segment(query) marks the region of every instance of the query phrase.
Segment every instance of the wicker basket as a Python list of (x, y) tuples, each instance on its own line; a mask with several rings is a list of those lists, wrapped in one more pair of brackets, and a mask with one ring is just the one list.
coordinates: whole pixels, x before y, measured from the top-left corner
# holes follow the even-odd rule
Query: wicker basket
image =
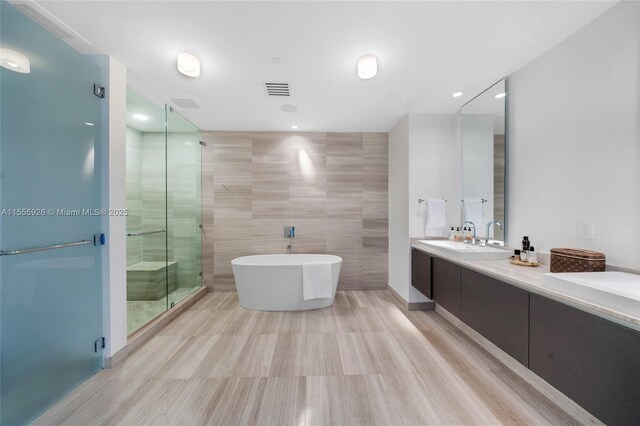
[(558, 273), (563, 272), (598, 272), (605, 271), (606, 263), (606, 259), (603, 253), (581, 249), (561, 248), (555, 248), (550, 250), (551, 256), (550, 267), (550, 271)]

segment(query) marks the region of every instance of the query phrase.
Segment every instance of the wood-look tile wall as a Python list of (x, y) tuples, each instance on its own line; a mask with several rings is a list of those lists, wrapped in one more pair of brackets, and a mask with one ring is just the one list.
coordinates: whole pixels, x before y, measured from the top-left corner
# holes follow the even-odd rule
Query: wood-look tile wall
[[(251, 132), (202, 132), (207, 146), (203, 148), (202, 166), (203, 246), (203, 282), (217, 290), (236, 289), (230, 262), (235, 257), (254, 254), (286, 253), (286, 245), (293, 244), (292, 253), (329, 253), (343, 257), (339, 290), (387, 288), (388, 207), (387, 196), (387, 167), (388, 133), (301, 133)], [(292, 241), (283, 237), (283, 228), (286, 224), (296, 226), (296, 236)]]

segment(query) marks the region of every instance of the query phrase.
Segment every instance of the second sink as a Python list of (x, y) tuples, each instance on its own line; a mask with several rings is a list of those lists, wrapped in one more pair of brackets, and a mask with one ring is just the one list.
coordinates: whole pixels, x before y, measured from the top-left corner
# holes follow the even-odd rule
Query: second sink
[(467, 244), (460, 242), (448, 240), (418, 240), (418, 244), (431, 248), (456, 258), (470, 260), (500, 260), (509, 258), (511, 256), (511, 252), (507, 250), (499, 248)]

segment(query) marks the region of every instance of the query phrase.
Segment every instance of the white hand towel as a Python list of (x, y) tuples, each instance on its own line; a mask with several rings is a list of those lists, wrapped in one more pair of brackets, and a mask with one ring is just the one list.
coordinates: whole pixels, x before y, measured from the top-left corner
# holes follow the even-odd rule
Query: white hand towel
[(446, 201), (442, 199), (428, 199), (426, 202), (426, 209), (425, 232), (425, 236), (435, 236), (439, 237), (443, 236), (444, 229), (446, 228)]
[(482, 224), (483, 212), (483, 204), (481, 199), (465, 199), (463, 203), (464, 205), (464, 220), (473, 222), (473, 224), (477, 227), (476, 232), (479, 230)]
[(333, 282), (332, 284), (331, 264), (327, 262), (308, 262), (302, 264), (303, 280), (303, 300), (331, 298)]

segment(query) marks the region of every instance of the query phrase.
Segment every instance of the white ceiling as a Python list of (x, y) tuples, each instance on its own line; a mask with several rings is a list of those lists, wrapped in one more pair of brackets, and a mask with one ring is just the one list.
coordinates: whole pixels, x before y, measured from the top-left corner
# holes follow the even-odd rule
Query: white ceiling
[[(203, 104), (203, 110), (179, 110), (203, 130), (289, 130), (291, 125), (299, 125), (299, 131), (389, 131), (405, 113), (453, 113), (463, 104), (489, 86), (544, 53), (612, 6), (613, 1), (469, 2), (319, 2), (95, 1), (39, 1), (40, 5), (91, 43), (84, 51), (113, 55), (128, 67), (130, 84), (137, 90), (157, 100), (178, 96), (196, 96)], [(202, 60), (202, 75), (195, 80), (177, 73), (175, 61), (179, 51), (191, 51)], [(379, 57), (379, 74), (372, 80), (359, 80), (356, 75), (356, 60), (366, 53)], [(293, 93), (290, 98), (269, 98), (264, 88), (264, 82), (289, 82)], [(298, 109), (293, 113), (282, 112), (280, 106), (293, 103)], [(465, 91), (464, 96), (453, 99), (451, 93)], [(274, 63), (271, 58), (281, 58), (280, 63)]]

